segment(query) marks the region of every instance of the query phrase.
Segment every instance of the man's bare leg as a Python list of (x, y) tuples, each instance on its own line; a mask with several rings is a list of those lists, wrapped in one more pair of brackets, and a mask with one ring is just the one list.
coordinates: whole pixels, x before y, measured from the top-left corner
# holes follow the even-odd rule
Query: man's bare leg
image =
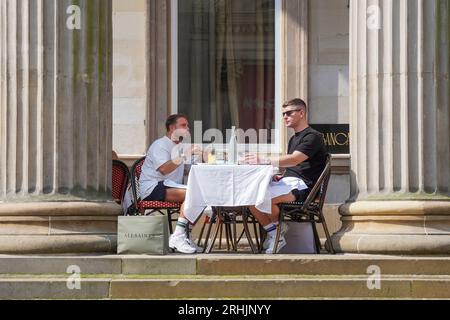
[(178, 203), (182, 203), (182, 204), (180, 208), (179, 218), (185, 218), (184, 211), (184, 204), (186, 193), (186, 189), (170, 188), (166, 190), (166, 196), (165, 201), (169, 202)]
[(284, 195), (272, 199), (272, 213), (269, 215), (260, 211), (254, 206), (249, 207), (249, 208), (251, 212), (263, 227), (278, 221), (280, 212), (279, 209), (278, 204), (280, 203), (291, 202), (295, 201), (295, 196), (291, 193)]
[[(273, 253), (275, 245), (276, 237), (278, 226), (278, 222), (280, 211), (278, 207), (279, 203), (289, 202), (293, 202), (295, 200), (295, 196), (291, 193), (280, 196), (272, 199), (272, 211), (270, 215), (261, 212), (253, 206), (249, 208), (252, 213), (263, 227), (267, 233), (267, 237), (263, 244), (263, 248), (266, 253)], [(277, 253), (286, 243), (284, 237), (280, 238)]]
[(167, 189), (166, 190), (166, 196), (165, 201), (170, 202), (178, 203), (182, 203), (185, 201), (186, 191), (185, 189), (171, 188)]
[[(184, 211), (184, 203), (186, 194), (186, 190), (184, 189), (171, 188), (166, 190), (166, 201), (170, 202), (181, 203), (182, 203), (179, 214), (179, 219), (182, 218), (188, 220), (185, 218)], [(195, 225), (195, 221), (194, 223), (189, 222), (189, 225)], [(184, 220), (181, 221), (184, 222)]]
[[(179, 252), (188, 253), (194, 253), (201, 250), (201, 248), (197, 248), (193, 241), (189, 238), (186, 238), (186, 234), (191, 234), (191, 228), (193, 224), (185, 217), (184, 212), (184, 204), (186, 193), (185, 189), (170, 188), (166, 190), (166, 201), (170, 202), (181, 203), (180, 211), (176, 226), (173, 234), (169, 243), (170, 247), (176, 248)], [(184, 243), (186, 240), (189, 244)], [(178, 236), (178, 240), (174, 239)]]

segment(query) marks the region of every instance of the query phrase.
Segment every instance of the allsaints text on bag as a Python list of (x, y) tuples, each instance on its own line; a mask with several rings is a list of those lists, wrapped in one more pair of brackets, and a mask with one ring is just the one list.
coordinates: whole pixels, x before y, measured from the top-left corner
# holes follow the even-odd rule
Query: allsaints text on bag
[(125, 233), (124, 236), (126, 238), (132, 239), (133, 238), (146, 238), (148, 239), (156, 237), (161, 237), (161, 235), (149, 234), (130, 233)]

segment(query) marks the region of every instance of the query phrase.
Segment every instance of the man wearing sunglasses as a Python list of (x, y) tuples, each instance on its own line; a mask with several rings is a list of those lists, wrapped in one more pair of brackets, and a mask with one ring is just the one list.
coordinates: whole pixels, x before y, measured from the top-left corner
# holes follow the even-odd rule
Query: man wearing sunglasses
[[(282, 113), (284, 121), (287, 127), (293, 129), (295, 134), (289, 141), (287, 155), (265, 159), (255, 155), (250, 155), (246, 156), (246, 162), (250, 164), (270, 164), (285, 169), (285, 173), (270, 184), (269, 189), (272, 199), (272, 210), (270, 215), (260, 211), (253, 206), (250, 210), (267, 232), (267, 238), (263, 245), (267, 253), (272, 253), (275, 245), (276, 232), (278, 227), (279, 209), (278, 204), (283, 203), (297, 201), (301, 202), (305, 200), (314, 184), (315, 184), (326, 165), (327, 153), (321, 133), (311, 128), (308, 123), (307, 116), (307, 105), (302, 99), (293, 99), (282, 105)], [(287, 230), (287, 225), (283, 224), (281, 227), (281, 234), (277, 252), (287, 244), (284, 235)]]

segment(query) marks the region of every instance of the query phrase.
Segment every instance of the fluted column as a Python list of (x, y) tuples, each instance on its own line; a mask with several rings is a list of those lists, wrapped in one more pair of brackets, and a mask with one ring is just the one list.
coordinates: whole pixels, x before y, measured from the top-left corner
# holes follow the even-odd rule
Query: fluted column
[(169, 39), (170, 27), (170, 0), (151, 0), (146, 2), (146, 66), (147, 70), (146, 74), (147, 90), (147, 111), (146, 118), (148, 125), (146, 140), (146, 146), (148, 146), (155, 140), (165, 133), (165, 121), (170, 114), (171, 106), (171, 89), (169, 85), (170, 72), (171, 68)]
[(0, 252), (46, 252), (109, 251), (113, 249), (115, 238), (115, 218), (121, 209), (110, 202), (111, 177), (112, 85), (112, 5), (110, 0), (2, 0), (0, 4), (0, 59), (1, 63), (0, 148)]
[(351, 4), (350, 41), (351, 150), (352, 196), (349, 202), (340, 208), (343, 225), (342, 229), (333, 236), (333, 244), (342, 252), (415, 253), (450, 253), (450, 215), (449, 100), (450, 86), (449, 77), (450, 1), (443, 0), (352, 0)]

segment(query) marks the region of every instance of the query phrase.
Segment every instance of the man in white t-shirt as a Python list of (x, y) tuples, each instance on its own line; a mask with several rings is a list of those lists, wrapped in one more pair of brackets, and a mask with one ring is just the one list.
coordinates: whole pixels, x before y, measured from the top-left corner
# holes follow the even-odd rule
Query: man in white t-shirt
[(186, 231), (189, 226), (189, 221), (185, 219), (183, 210), (186, 190), (183, 185), (184, 165), (187, 159), (191, 159), (191, 155), (202, 155), (201, 149), (196, 146), (183, 144), (181, 142), (189, 133), (189, 127), (188, 120), (184, 115), (170, 115), (166, 121), (166, 135), (156, 141), (152, 144), (147, 152), (145, 161), (142, 167), (140, 178), (140, 189), (141, 199), (148, 201), (162, 201), (179, 203), (183, 203), (181, 207), (180, 214), (174, 233), (170, 236), (169, 247), (183, 253), (194, 253), (200, 250), (188, 236)]

